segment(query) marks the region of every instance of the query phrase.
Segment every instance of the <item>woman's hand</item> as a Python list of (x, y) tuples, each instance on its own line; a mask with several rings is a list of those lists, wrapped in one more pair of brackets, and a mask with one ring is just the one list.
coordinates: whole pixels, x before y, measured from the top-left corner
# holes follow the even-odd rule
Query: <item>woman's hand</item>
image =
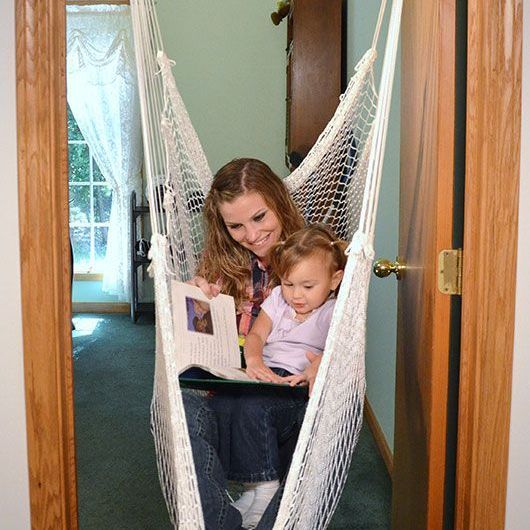
[(247, 359), (246, 372), (248, 376), (254, 379), (266, 382), (277, 383), (281, 383), (283, 382), (282, 378), (273, 372), (269, 367), (265, 365), (262, 359), (256, 358)]
[(283, 382), (288, 382), (293, 387), (298, 385), (303, 386), (309, 385), (309, 396), (311, 396), (314, 384), (321, 360), (322, 355), (317, 355), (310, 351), (306, 352), (306, 357), (310, 363), (308, 367), (301, 374), (288, 376), (281, 378)]
[(200, 288), (203, 293), (210, 299), (217, 296), (220, 292), (221, 288), (217, 284), (213, 283), (209, 283), (204, 277), (199, 276), (195, 276), (186, 283), (193, 285)]

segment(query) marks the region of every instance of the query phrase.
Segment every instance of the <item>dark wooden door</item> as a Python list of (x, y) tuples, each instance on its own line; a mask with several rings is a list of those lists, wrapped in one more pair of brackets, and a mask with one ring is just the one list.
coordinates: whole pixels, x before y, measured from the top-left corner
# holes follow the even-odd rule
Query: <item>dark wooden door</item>
[(322, 2), (311, 0), (296, 0), (292, 5), (292, 11), (288, 21), (287, 65), (286, 158), (288, 167), (297, 167), (305, 157), (333, 115), (339, 102), (342, 81), (343, 10), (345, 5), (343, 0), (326, 0)]

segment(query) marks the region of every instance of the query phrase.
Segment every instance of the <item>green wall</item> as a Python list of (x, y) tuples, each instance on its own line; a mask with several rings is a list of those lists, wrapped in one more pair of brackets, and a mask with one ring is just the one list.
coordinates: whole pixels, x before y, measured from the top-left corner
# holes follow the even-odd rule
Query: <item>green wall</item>
[(278, 174), (285, 175), (287, 171), (284, 162), (285, 115), (285, 67), (286, 23), (274, 27), (269, 14), (275, 9), (275, 2), (260, 0), (228, 0), (214, 2), (210, 0), (159, 0), (157, 10), (167, 55), (177, 63), (173, 70), (178, 86), (213, 172), (233, 158), (248, 156), (265, 160)]
[(109, 303), (114, 303), (119, 302), (118, 297), (104, 293), (101, 289), (102, 281), (74, 281), (72, 288), (72, 302), (86, 302)]
[[(396, 349), (397, 303), (397, 281), (393, 278), (380, 279), (372, 276), (368, 308), (366, 364), (368, 399), (380, 424), (390, 448), (393, 449), (394, 427)], [(388, 133), (376, 228), (375, 243), (376, 258), (381, 257), (394, 259), (398, 251), (400, 139), (400, 53), (398, 49), (398, 55)], [(348, 64), (348, 74), (352, 75), (355, 64), (371, 44), (379, 10), (380, 2), (364, 0), (348, 0), (347, 44)], [(391, 2), (387, 6), (387, 14), (378, 45), (378, 73), (381, 69)]]
[[(108, 294), (102, 291), (102, 281), (96, 280), (91, 281), (81, 280), (79, 281), (74, 281), (72, 288), (72, 301), (74, 302), (111, 303), (116, 303), (125, 301), (119, 299), (118, 296)], [(141, 302), (152, 302), (154, 299), (154, 289), (152, 279), (147, 276), (141, 284), (142, 293), (140, 299)], [(141, 269), (138, 269), (139, 274), (141, 278)]]

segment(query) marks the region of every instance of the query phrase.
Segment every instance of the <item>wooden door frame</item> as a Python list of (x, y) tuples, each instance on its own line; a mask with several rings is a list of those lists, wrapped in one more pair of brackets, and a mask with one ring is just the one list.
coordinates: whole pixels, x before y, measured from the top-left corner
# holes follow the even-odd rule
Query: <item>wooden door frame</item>
[(521, 116), (522, 38), (522, 0), (483, 3), (479, 0), (468, 0), (468, 24), (466, 146), (466, 158), (461, 350), (456, 488), (456, 530), (496, 530), (504, 528), (506, 502), (515, 303)]
[(31, 517), (31, 527), (37, 529), (51, 528), (65, 530), (77, 530), (77, 500), (73, 394), (71, 327), (70, 253), (68, 227), (68, 156), (67, 151), (65, 5), (63, 1), (35, 0), (16, 0), (17, 120), (22, 313), (28, 457)]
[[(468, 0), (468, 49), (466, 190), (464, 232), (464, 261), (456, 521), (457, 530), (504, 528), (514, 322), (520, 134), (522, 0), (480, 5), (479, 0)], [(78, 528), (74, 433), (68, 209), (67, 162), (65, 0), (16, 0), (17, 110), (21, 272), (27, 436), (32, 529), (51, 528), (74, 530)], [(492, 270), (507, 271), (504, 275), (487, 273)]]

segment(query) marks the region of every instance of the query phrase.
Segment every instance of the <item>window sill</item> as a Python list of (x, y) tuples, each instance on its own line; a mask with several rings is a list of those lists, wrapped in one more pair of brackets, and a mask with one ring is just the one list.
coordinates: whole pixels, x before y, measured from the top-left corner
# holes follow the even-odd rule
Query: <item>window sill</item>
[(103, 274), (101, 273), (74, 273), (74, 281), (102, 281), (103, 279)]

